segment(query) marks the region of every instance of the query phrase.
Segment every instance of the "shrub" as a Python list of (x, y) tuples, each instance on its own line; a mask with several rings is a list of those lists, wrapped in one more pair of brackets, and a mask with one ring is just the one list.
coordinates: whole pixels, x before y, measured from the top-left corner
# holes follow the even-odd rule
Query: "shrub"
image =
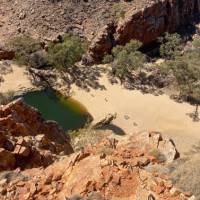
[(102, 62), (103, 64), (107, 64), (112, 62), (113, 60), (113, 56), (108, 54), (106, 54), (103, 59)]
[(122, 81), (132, 70), (136, 70), (139, 68), (143, 67), (144, 64), (146, 60), (146, 58), (139, 50), (142, 44), (140, 42), (133, 40), (132, 40), (124, 46), (121, 46), (119, 45), (113, 48), (112, 53), (114, 59), (112, 63), (112, 70), (113, 74), (120, 78)]
[(121, 18), (123, 19), (125, 17), (126, 9), (125, 4), (118, 2), (120, 3), (115, 3), (112, 8), (112, 10), (115, 14), (116, 21), (117, 19), (118, 21), (120, 17)]
[(25, 65), (29, 65), (29, 58), (30, 54), (31, 54), (41, 49), (41, 47), (40, 42), (39, 42), (36, 40), (27, 35), (23, 35), (14, 38), (9, 41), (7, 45), (8, 45), (9, 48), (15, 52), (15, 61), (19, 64)]
[(198, 106), (200, 103), (200, 69), (199, 65), (200, 59), (200, 48), (196, 48), (189, 50), (191, 51), (187, 51), (182, 55), (176, 55), (174, 60), (169, 60), (171, 61), (166, 62), (167, 67), (165, 68), (171, 69), (177, 81), (180, 92), (180, 95), (183, 96), (190, 97), (188, 98), (191, 102), (196, 104), (196, 108), (193, 117), (194, 115), (194, 120), (198, 119)]
[(197, 96), (195, 86), (200, 80), (200, 69), (199, 65), (200, 57), (200, 52), (195, 50), (187, 52), (182, 56), (180, 57), (177, 57), (175, 61), (169, 62), (170, 68), (172, 69), (175, 76), (182, 92), (182, 93), (186, 95), (190, 95), (195, 94), (195, 96)]
[(63, 69), (72, 68), (76, 62), (80, 61), (82, 57), (86, 50), (86, 43), (81, 41), (81, 40), (78, 36), (74, 36), (69, 34), (67, 34), (63, 37), (63, 41), (55, 44), (56, 43), (51, 43), (49, 46), (48, 52), (47, 55), (47, 59), (50, 65), (59, 69)]
[(176, 33), (172, 34), (166, 33), (164, 37), (165, 38), (160, 38), (161, 45), (160, 46), (160, 54), (163, 58), (168, 59), (175, 59), (175, 58), (179, 53), (180, 55), (180, 52), (182, 48), (182, 41), (180, 35)]
[(200, 39), (197, 39), (197, 38), (193, 40), (192, 43), (195, 48), (200, 48)]

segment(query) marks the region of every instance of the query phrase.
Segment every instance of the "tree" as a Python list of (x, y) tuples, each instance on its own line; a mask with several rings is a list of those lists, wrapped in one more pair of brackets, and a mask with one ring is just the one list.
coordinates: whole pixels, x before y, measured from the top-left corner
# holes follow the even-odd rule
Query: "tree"
[(176, 33), (172, 34), (166, 33), (164, 37), (162, 38), (160, 38), (161, 45), (160, 46), (160, 54), (163, 58), (170, 59), (175, 59), (175, 58), (179, 53), (180, 55), (180, 52), (182, 48), (182, 41), (180, 35)]
[(82, 57), (86, 50), (86, 43), (81, 41), (81, 40), (78, 36), (74, 36), (70, 34), (66, 34), (63, 38), (63, 41), (60, 42), (55, 44), (56, 43), (51, 43), (49, 46), (47, 55), (47, 59), (50, 65), (59, 69), (65, 69), (72, 68), (76, 62), (80, 61)]
[(112, 67), (112, 73), (118, 77), (122, 80), (131, 73), (132, 70), (135, 70), (141, 67), (142, 67), (146, 60), (146, 58), (139, 50), (142, 44), (138, 41), (134, 40), (132, 40), (124, 46), (118, 45), (112, 49), (111, 56), (113, 57), (113, 61), (111, 65)]
[(172, 69), (173, 73), (176, 78), (179, 87), (180, 93), (180, 95), (187, 96), (196, 106), (195, 111), (193, 115), (193, 118), (195, 121), (200, 118), (198, 118), (198, 108), (200, 104), (200, 65), (199, 67), (200, 59), (200, 48), (198, 47), (186, 52), (181, 56), (176, 56), (175, 60), (169, 61), (168, 64), (169, 68)]

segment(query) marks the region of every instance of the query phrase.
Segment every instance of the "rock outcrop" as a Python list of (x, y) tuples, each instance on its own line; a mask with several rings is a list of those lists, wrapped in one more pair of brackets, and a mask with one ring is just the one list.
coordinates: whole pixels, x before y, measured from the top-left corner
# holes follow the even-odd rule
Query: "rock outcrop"
[(118, 23), (116, 30), (116, 35), (115, 39), (118, 44), (124, 44), (132, 39), (138, 40), (146, 44), (151, 42), (158, 38), (162, 34), (167, 31), (168, 32), (172, 32), (176, 30), (179, 26), (189, 24), (194, 17), (200, 13), (200, 0), (183, 0), (179, 1), (173, 0), (162, 0), (160, 1), (153, 1), (149, 5), (140, 10), (130, 9), (126, 14), (125, 18)]
[(96, 62), (100, 61), (105, 54), (110, 52), (113, 46), (112, 45), (120, 44), (124, 45), (132, 39), (139, 40), (144, 44), (148, 44), (154, 41), (165, 32), (172, 32), (176, 31), (179, 27), (183, 25), (192, 24), (192, 20), (200, 14), (200, 0), (183, 0), (179, 1), (175, 0), (162, 0), (160, 1), (151, 1), (147, 2), (143, 7), (139, 9), (133, 4), (126, 13), (124, 17), (119, 20), (116, 26), (108, 26), (103, 28), (93, 41), (91, 46), (89, 49), (88, 54), (91, 59), (92, 56)]
[(88, 54), (86, 57), (85, 61), (90, 63), (100, 61), (105, 53), (109, 52), (114, 45), (119, 44), (124, 44), (132, 39), (136, 39), (146, 44), (151, 42), (166, 31), (171, 32), (175, 31), (180, 25), (185, 25), (192, 22), (192, 18), (196, 15), (198, 16), (200, 11), (200, 0), (136, 0), (132, 1), (104, 0), (100, 1), (96, 0), (60, 1), (50, 1), (46, 0), (42, 1), (20, 0), (13, 3), (12, 1), (2, 0), (0, 10), (0, 25), (1, 29), (0, 36), (0, 41), (3, 42), (7, 39), (17, 35), (26, 33), (45, 41), (52, 40), (58, 36), (67, 32), (71, 32), (87, 39), (91, 44)]
[(47, 166), (53, 162), (58, 154), (66, 155), (74, 152), (70, 144), (70, 139), (58, 125), (55, 121), (44, 121), (40, 113), (36, 109), (25, 104), (22, 99), (18, 99), (8, 104), (0, 106), (0, 170), (4, 170), (13, 169), (17, 167), (26, 168), (42, 166)]
[[(86, 146), (81, 152), (74, 153), (67, 157), (62, 157), (54, 163), (46, 168), (35, 168), (22, 171), (18, 169), (0, 174), (0, 199), (5, 200), (9, 200), (14, 199), (18, 200), (31, 199), (46, 199), (48, 200), (53, 199), (58, 200), (69, 199), (82, 199), (105, 200), (118, 199), (145, 200), (162, 199), (173, 200), (192, 199), (191, 194), (182, 192), (174, 187), (172, 183), (165, 174), (147, 171), (145, 167), (155, 165), (161, 167), (168, 160), (159, 160), (159, 158), (151, 154), (151, 150), (159, 149), (160, 153), (167, 155), (170, 154), (168, 162), (174, 159), (177, 152), (175, 146), (167, 140), (162, 138), (161, 134), (154, 132), (150, 133), (144, 132), (120, 142), (113, 138), (107, 139), (103, 139), (99, 144)], [(165, 149), (163, 144), (166, 144)], [(13, 158), (9, 157), (11, 161)]]

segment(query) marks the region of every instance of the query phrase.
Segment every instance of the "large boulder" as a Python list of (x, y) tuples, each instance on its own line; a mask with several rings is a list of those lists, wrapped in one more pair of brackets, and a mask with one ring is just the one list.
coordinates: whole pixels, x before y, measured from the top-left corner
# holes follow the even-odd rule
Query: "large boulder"
[(166, 138), (161, 135), (161, 133), (157, 132), (151, 132), (143, 131), (145, 132), (138, 133), (136, 137), (135, 136), (135, 140), (138, 146), (139, 146), (146, 151), (149, 152), (150, 155), (157, 157), (157, 159), (162, 158), (161, 162), (162, 161), (169, 163), (173, 162), (173, 161), (179, 157), (179, 153), (172, 139)]

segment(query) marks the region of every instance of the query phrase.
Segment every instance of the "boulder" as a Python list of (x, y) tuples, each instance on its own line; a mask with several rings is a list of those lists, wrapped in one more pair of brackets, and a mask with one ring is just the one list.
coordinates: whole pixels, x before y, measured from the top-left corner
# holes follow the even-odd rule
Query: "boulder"
[(168, 140), (161, 141), (159, 142), (158, 149), (164, 155), (167, 162), (171, 162), (175, 160), (175, 159), (179, 157), (179, 154), (175, 146), (173, 141), (170, 139), (166, 139)]
[(153, 151), (157, 153), (155, 154), (159, 154), (162, 158), (162, 162), (168, 162), (168, 163), (172, 162), (179, 157), (179, 154), (174, 143), (172, 139), (169, 139), (162, 136), (161, 133), (157, 132), (149, 132), (145, 131), (140, 133), (135, 137), (137, 145), (142, 149), (149, 152), (150, 155), (152, 150)]

